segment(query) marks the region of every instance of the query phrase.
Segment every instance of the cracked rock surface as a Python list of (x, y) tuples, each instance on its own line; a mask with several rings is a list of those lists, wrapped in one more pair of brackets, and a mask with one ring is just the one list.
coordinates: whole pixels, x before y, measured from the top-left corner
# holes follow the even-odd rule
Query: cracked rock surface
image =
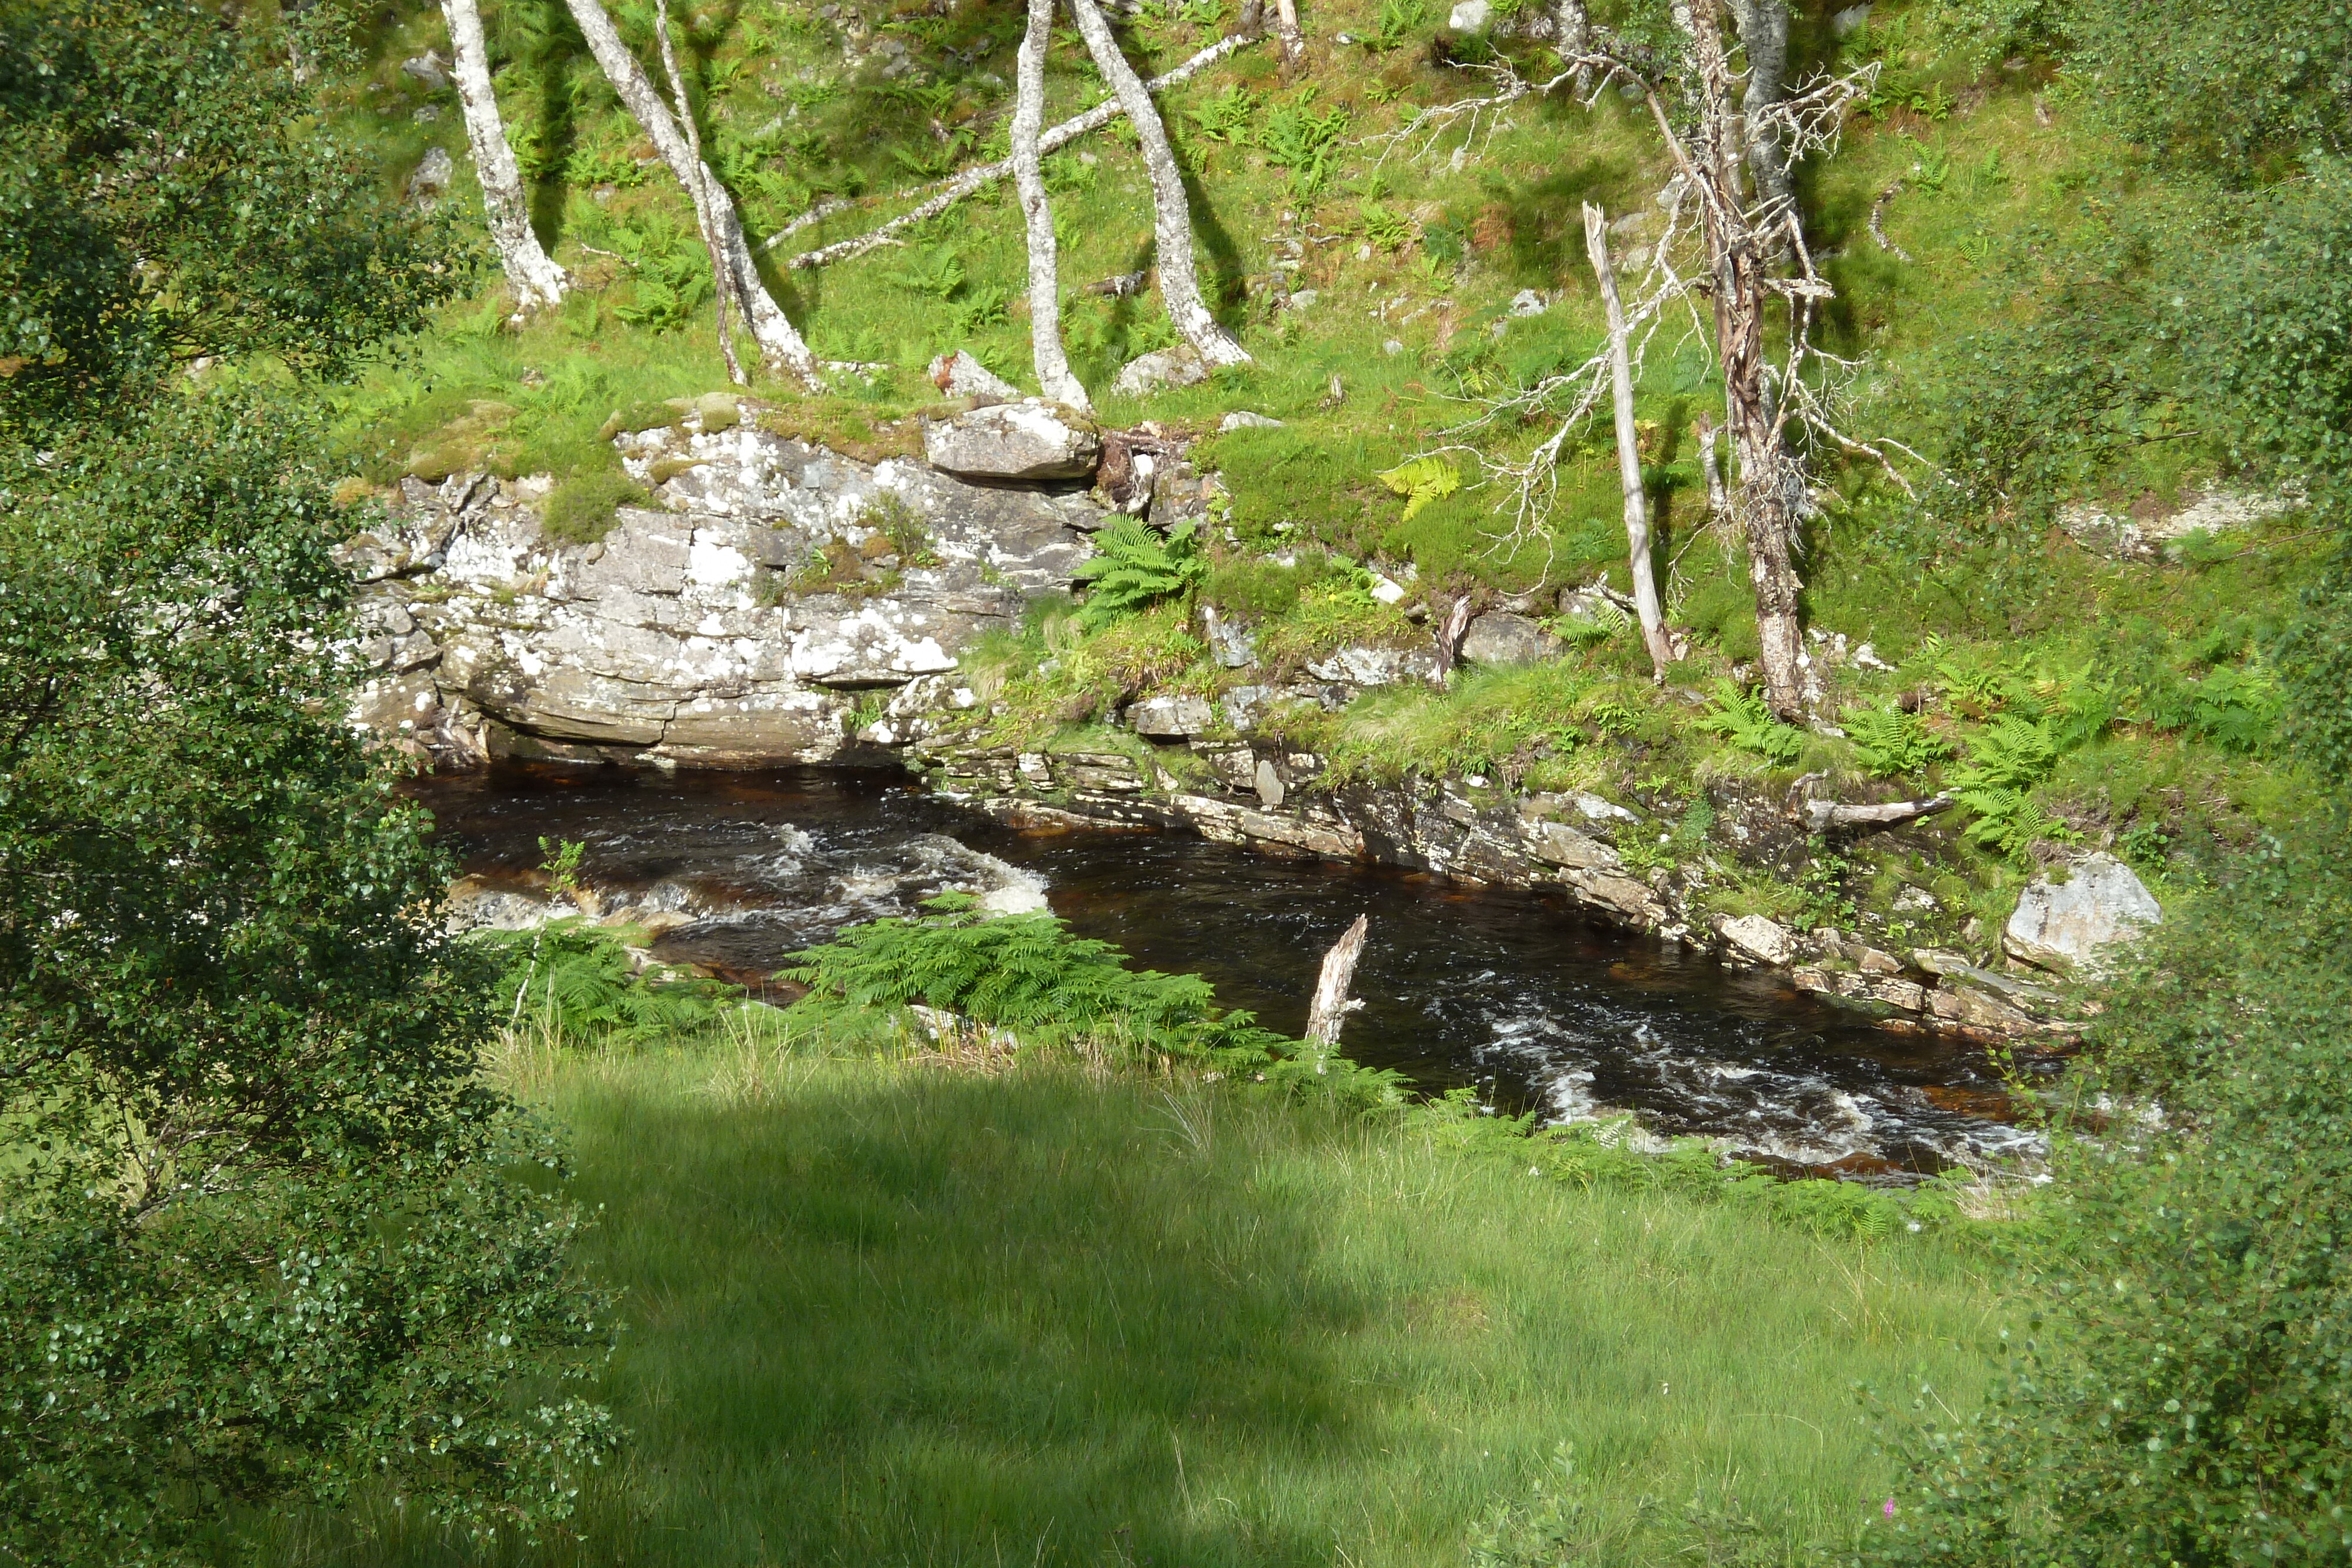
[[(441, 766), (471, 766), (496, 756), (742, 767), (831, 760), (881, 739), (860, 737), (850, 716), (862, 694), (889, 689), (944, 709), (970, 704), (950, 681), (959, 653), (989, 631), (1015, 625), (1030, 596), (1068, 589), (1102, 513), (1083, 496), (970, 483), (904, 458), (866, 465), (698, 404), (669, 425), (615, 438), (624, 465), (654, 504), (621, 509), (609, 533), (584, 544), (552, 538), (544, 528), (548, 480), (461, 473), (436, 486), (404, 479), (375, 528), (346, 543), (343, 558), (360, 582), (361, 657), (373, 669), (352, 714), (355, 724)], [(892, 728), (905, 734), (918, 719), (891, 701)]]

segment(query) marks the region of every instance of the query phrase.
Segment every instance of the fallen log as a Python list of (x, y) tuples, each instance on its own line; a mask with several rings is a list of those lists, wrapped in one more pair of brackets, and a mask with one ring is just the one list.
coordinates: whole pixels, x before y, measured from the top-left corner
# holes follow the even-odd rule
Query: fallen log
[(1940, 795), (1923, 800), (1899, 801), (1871, 805), (1853, 805), (1817, 800), (1806, 801), (1803, 808), (1803, 817), (1810, 831), (1817, 833), (1834, 828), (1893, 826), (1944, 810), (1957, 803), (1955, 796)]

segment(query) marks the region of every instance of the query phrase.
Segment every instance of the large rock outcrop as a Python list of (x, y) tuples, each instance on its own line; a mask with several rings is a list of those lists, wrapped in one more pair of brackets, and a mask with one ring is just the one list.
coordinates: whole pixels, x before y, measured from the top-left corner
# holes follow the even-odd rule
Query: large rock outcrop
[(1082, 496), (971, 483), (897, 457), (868, 465), (759, 426), (754, 416), (696, 404), (669, 425), (616, 438), (625, 465), (654, 504), (621, 509), (610, 532), (590, 543), (562, 543), (545, 531), (547, 481), (460, 473), (436, 486), (404, 480), (379, 528), (346, 546), (369, 632), (361, 651), (376, 671), (358, 700), (354, 722), (443, 765), (468, 766), (497, 755), (731, 766), (830, 760), (859, 744), (849, 716), (861, 693), (925, 682), (926, 699), (946, 708), (971, 704), (946, 683), (959, 654), (985, 632), (1015, 624), (1028, 596), (1067, 589), (1102, 511)]

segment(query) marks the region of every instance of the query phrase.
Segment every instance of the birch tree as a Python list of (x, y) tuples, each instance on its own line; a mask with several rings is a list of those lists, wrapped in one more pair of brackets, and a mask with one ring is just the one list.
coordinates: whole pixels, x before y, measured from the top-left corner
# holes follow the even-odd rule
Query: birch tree
[(656, 0), (656, 39), (678, 122), (688, 142), (688, 161), (695, 183), (693, 196), (700, 235), (709, 257), (713, 273), (717, 338), (732, 385), (749, 384), (735, 349), (730, 307), (738, 301), (738, 290), (708, 221), (713, 209), (712, 193), (715, 183), (701, 156), (698, 131), (681, 73), (677, 66), (667, 16), (667, 0)]
[(1165, 128), (1146, 87), (1123, 55), (1095, 0), (1068, 0), (1081, 35), (1097, 67), (1134, 126), (1152, 192), (1155, 213), (1155, 258), (1162, 300), (1175, 327), (1210, 365), (1222, 366), (1251, 362), (1249, 355), (1215, 319), (1202, 299), (1197, 277), (1187, 196)]
[(1588, 203), (1581, 208), (1588, 254), (1597, 278), (1606, 314), (1613, 399), (1613, 416), (1629, 552), (1629, 570), (1641, 628), (1656, 679), (1662, 682), (1675, 655), (1664, 624), (1652, 556), (1652, 533), (1635, 423), (1628, 326), (1608, 247), (1607, 224), (1602, 209)]
[(1028, 0), (1027, 27), (1017, 55), (1017, 96), (1011, 132), (1012, 156), (1018, 195), (1025, 220), (1034, 367), (1044, 395), (1082, 410), (1091, 407), (1087, 392), (1068, 366), (1060, 331), (1057, 252), (1052, 213), (1042, 173), (1039, 141), (1044, 120), (1045, 68), (1055, 0)]
[(565, 271), (549, 256), (531, 227), (520, 171), (506, 135), (493, 90), (478, 0), (442, 0), (441, 5), (451, 41), (454, 61), (453, 73), (491, 236), (520, 312), (559, 304), (568, 282)]
[(1759, 200), (1794, 214), (1790, 164), (1772, 110), (1784, 94), (1790, 19), (1785, 0), (1731, 0), (1738, 34), (1746, 57), (1747, 77), (1741, 105), (1741, 119), (1748, 157)]
[(790, 370), (813, 389), (822, 389), (817, 362), (803, 340), (766, 288), (742, 230), (740, 219), (728, 193), (699, 158), (632, 50), (620, 37), (600, 0), (565, 0), (603, 73), (696, 205), (698, 227), (710, 238), (715, 266), (727, 276), (751, 331), (769, 365)]

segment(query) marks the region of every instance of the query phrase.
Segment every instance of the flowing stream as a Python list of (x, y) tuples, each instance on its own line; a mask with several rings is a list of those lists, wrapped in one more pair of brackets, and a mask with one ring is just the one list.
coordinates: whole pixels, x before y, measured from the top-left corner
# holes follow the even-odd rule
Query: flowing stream
[(1117, 942), (1141, 966), (1204, 975), (1225, 1005), (1252, 1009), (1270, 1028), (1300, 1030), (1322, 953), (1360, 913), (1371, 921), (1341, 1048), (1357, 1061), (1399, 1070), (1426, 1092), (1473, 1084), (1496, 1105), (1570, 1122), (1632, 1111), (1654, 1134), (1706, 1134), (1782, 1167), (1892, 1181), (2032, 1148), (2033, 1135), (2013, 1125), (2001, 1081), (1981, 1048), (1873, 1027), (1795, 992), (1777, 975), (1728, 968), (1687, 949), (1611, 929), (1543, 894), (1469, 888), (1399, 870), (1279, 861), (1173, 832), (1012, 831), (933, 800), (898, 776), (816, 769), (676, 775), (616, 768), (502, 768), (415, 787), (489, 898), (533, 888), (542, 837), (583, 842), (583, 879), (604, 904), (688, 916), (658, 938), (656, 955), (756, 983), (792, 952), (856, 922), (908, 911), (948, 888), (973, 892), (1000, 910), (1049, 907), (1080, 933)]

